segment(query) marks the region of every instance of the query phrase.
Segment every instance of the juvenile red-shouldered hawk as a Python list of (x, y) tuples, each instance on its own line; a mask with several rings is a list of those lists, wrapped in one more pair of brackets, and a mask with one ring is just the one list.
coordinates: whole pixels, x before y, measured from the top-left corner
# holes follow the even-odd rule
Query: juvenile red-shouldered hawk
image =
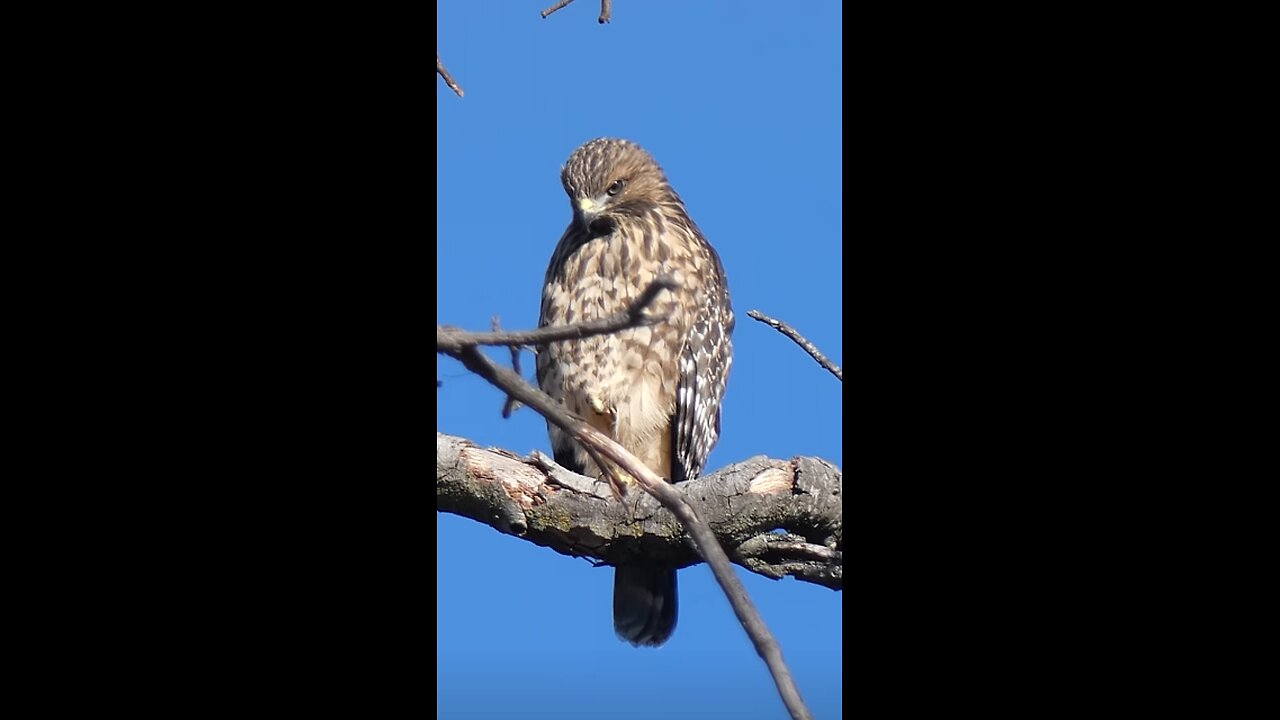
[[(587, 142), (570, 155), (560, 176), (574, 215), (553, 253), (543, 287), (539, 326), (556, 326), (606, 317), (626, 309), (657, 275), (668, 274), (679, 284), (674, 291), (661, 291), (647, 312), (670, 315), (663, 323), (548, 345), (537, 356), (537, 378), (542, 389), (626, 448), (653, 471), (674, 483), (697, 478), (719, 436), (721, 403), (731, 362), (731, 334), (734, 323), (724, 272), (718, 256), (692, 220), (659, 166), (647, 152), (630, 141), (600, 138)], [(635, 645), (660, 646), (671, 636), (677, 619), (676, 569), (651, 565), (623, 565), (614, 572), (613, 624), (619, 637)], [(555, 426), (547, 423), (556, 462), (570, 469), (600, 479), (604, 475), (586, 452)]]

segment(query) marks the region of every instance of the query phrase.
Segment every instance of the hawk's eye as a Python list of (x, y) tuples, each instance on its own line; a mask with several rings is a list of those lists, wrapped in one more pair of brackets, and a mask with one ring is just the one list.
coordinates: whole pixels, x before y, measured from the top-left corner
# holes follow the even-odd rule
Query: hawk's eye
[(618, 179), (611, 184), (607, 190), (607, 194), (610, 196), (616, 196), (625, 188), (626, 181), (622, 179)]

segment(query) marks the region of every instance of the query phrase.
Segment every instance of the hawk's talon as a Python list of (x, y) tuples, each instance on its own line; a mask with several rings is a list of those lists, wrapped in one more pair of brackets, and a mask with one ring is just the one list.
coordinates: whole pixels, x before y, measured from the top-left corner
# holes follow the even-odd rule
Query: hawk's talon
[(530, 455), (530, 463), (547, 474), (547, 482), (567, 488), (576, 492), (598, 498), (605, 499), (608, 495), (600, 491), (598, 486), (606, 482), (602, 480), (579, 475), (555, 463), (553, 459), (535, 449)]
[(602, 415), (606, 414), (606, 407), (602, 400), (597, 395), (592, 395), (589, 399), (590, 406), (594, 410), (596, 414)]

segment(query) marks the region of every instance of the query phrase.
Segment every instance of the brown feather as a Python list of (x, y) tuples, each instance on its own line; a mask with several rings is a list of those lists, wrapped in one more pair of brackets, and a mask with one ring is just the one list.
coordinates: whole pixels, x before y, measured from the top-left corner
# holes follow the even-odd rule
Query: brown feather
[[(568, 408), (603, 429), (655, 472), (674, 482), (697, 477), (719, 435), (720, 406), (731, 361), (732, 312), (721, 260), (691, 219), (657, 163), (640, 147), (625, 140), (599, 139), (584, 144), (571, 155), (560, 175), (575, 215), (554, 251), (544, 281), (540, 326), (554, 326), (606, 317), (626, 309), (657, 275), (672, 275), (679, 287), (660, 293), (648, 311), (668, 315), (665, 323), (549, 345), (536, 356), (539, 385)], [(636, 570), (622, 591), (629, 601), (615, 606), (615, 627), (624, 638), (636, 644), (657, 645), (666, 640), (675, 624), (674, 575)], [(600, 478), (600, 470), (586, 453), (556, 427), (548, 425), (555, 456), (570, 458), (584, 473)], [(581, 210), (584, 200), (594, 214)]]

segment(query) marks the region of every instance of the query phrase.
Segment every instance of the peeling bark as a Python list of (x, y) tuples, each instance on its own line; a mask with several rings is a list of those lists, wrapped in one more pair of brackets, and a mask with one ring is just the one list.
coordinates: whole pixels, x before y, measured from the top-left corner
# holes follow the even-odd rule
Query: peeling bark
[[(701, 562), (677, 519), (651, 496), (635, 487), (620, 502), (613, 497), (607, 483), (572, 473), (539, 454), (526, 459), (504, 450), (479, 448), (466, 439), (437, 432), (437, 510), (461, 515), (566, 555), (589, 558), (610, 565), (632, 563), (639, 558), (680, 568)], [(842, 589), (842, 472), (822, 459), (807, 457), (779, 460), (756, 456), (678, 486), (736, 564), (770, 578), (792, 577), (838, 590)]]

